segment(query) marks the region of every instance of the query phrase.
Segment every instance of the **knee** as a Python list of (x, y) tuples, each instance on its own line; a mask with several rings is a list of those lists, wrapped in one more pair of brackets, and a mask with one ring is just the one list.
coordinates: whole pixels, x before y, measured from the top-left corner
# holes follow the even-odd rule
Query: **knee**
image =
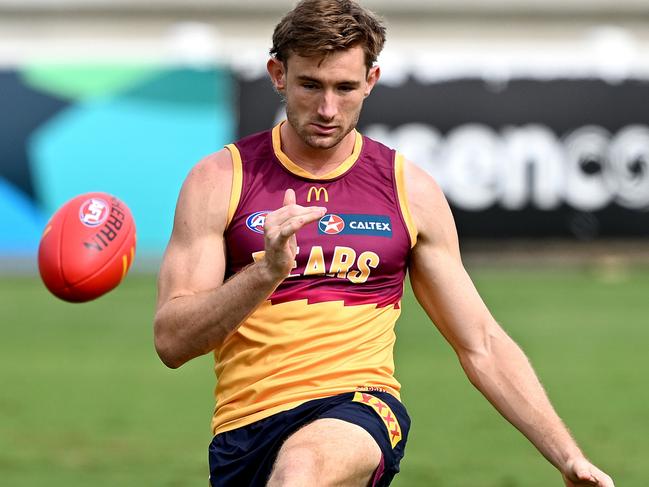
[(300, 446), (296, 446), (281, 452), (275, 463), (268, 483), (268, 487), (301, 487), (307, 485), (317, 485), (318, 481), (321, 477), (321, 471), (322, 463), (318, 456), (317, 452), (307, 447)]

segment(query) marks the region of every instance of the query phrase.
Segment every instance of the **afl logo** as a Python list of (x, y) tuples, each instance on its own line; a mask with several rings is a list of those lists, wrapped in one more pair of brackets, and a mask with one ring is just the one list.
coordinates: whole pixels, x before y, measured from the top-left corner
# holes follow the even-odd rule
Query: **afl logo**
[(252, 214), (247, 218), (246, 223), (247, 227), (251, 230), (257, 233), (262, 234), (264, 233), (264, 228), (265, 220), (267, 216), (272, 211), (260, 211)]
[(110, 205), (102, 199), (96, 198), (91, 198), (82, 204), (79, 210), (79, 217), (82, 224), (89, 227), (96, 227), (104, 223), (108, 217), (110, 212)]
[(321, 233), (328, 234), (337, 234), (341, 232), (345, 227), (345, 223), (343, 219), (339, 216), (334, 214), (327, 214), (319, 220), (319, 229)]

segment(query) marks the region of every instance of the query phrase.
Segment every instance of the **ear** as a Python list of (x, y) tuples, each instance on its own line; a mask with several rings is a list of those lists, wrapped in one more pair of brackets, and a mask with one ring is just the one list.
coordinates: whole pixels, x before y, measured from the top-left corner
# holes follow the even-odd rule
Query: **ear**
[(282, 92), (285, 88), (286, 84), (286, 70), (284, 65), (285, 64), (273, 57), (271, 57), (267, 63), (267, 70), (269, 74), (271, 80), (275, 88), (278, 92)]
[(366, 89), (364, 95), (366, 98), (370, 94), (373, 88), (379, 80), (381, 74), (379, 65), (374, 65), (376, 66), (371, 67), (368, 73)]

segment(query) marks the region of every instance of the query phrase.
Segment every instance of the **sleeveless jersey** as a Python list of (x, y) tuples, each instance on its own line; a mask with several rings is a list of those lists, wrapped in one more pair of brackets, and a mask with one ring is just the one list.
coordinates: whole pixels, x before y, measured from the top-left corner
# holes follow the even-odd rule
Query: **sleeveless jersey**
[(300, 229), (296, 235), (298, 252), (291, 274), (215, 352), (216, 406), (212, 424), (214, 434), (241, 427), (310, 400), (351, 391), (385, 391), (399, 398), (400, 385), (394, 377), (393, 346), (395, 341), (394, 326), (400, 312), (400, 303), (410, 250), (417, 238), (407, 206), (403, 177), (403, 158), (393, 150), (356, 132), (353, 154), (333, 171), (323, 176), (312, 175), (292, 162), (281, 149), (279, 124), (272, 130), (250, 136), (228, 146), (233, 160), (233, 182), (226, 233), (226, 279), (263, 256), (264, 243), (263, 226), (266, 215), (282, 206), (285, 190), (293, 188), (298, 205), (326, 206), (327, 212), (323, 218)]

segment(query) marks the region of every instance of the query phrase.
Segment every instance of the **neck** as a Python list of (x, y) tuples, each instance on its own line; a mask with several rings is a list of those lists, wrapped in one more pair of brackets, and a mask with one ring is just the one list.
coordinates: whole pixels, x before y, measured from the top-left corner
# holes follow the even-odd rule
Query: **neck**
[(352, 154), (355, 146), (356, 134), (354, 129), (348, 134), (335, 146), (327, 149), (312, 147), (308, 145), (301, 139), (288, 122), (284, 122), (280, 128), (281, 140), (281, 149), (295, 164), (312, 174), (317, 175), (323, 175), (335, 170), (339, 166)]

